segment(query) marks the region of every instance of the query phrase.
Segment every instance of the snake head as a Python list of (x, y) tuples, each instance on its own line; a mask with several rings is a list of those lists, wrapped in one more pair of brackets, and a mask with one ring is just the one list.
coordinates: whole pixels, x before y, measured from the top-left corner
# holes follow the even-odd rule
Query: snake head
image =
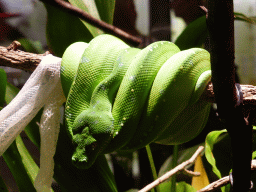
[(114, 127), (113, 123), (114, 121), (111, 115), (101, 112), (95, 113), (88, 110), (79, 115), (74, 122), (73, 129), (72, 127), (73, 135), (73, 143), (76, 149), (72, 157), (72, 161), (75, 166), (79, 168), (86, 169), (92, 166), (98, 156), (106, 146), (112, 137), (113, 133), (113, 127)]

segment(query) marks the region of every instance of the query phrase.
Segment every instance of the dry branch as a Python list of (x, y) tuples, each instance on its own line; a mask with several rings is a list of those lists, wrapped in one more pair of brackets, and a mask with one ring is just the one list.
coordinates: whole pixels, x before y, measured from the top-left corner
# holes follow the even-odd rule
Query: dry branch
[[(230, 183), (229, 176), (226, 176), (222, 178), (214, 182), (213, 182), (204, 188), (198, 191), (199, 192), (208, 192), (213, 191)], [(251, 169), (252, 170), (256, 170), (256, 160), (252, 160)]]
[(165, 181), (175, 174), (182, 171), (189, 165), (194, 163), (196, 159), (204, 149), (204, 147), (202, 146), (200, 146), (190, 159), (182, 163), (159, 178), (142, 189), (138, 192), (144, 192), (148, 191), (152, 189), (158, 185)]
[[(197, 156), (202, 152), (204, 148), (201, 145), (198, 149), (190, 159), (182, 163), (159, 178), (142, 189), (138, 192), (144, 192), (148, 191), (152, 189), (158, 185), (165, 181), (175, 174), (176, 174), (179, 172), (183, 172), (183, 171), (187, 172), (186, 168), (189, 164), (193, 164)], [(216, 181), (211, 183), (207, 186), (202, 189), (201, 189), (196, 192), (211, 192), (216, 190), (230, 183), (230, 179), (229, 176), (226, 176)], [(251, 168), (252, 170), (256, 170), (256, 160), (252, 160)], [(194, 172), (191, 173), (190, 170), (191, 176), (199, 176), (199, 174)]]
[(33, 72), (38, 65), (41, 62), (42, 58), (49, 52), (47, 52), (44, 54), (36, 54), (22, 51), (17, 49), (17, 48), (19, 45), (16, 40), (10, 45), (11, 46), (5, 47), (0, 46), (0, 64), (1, 66), (5, 66), (23, 70)]

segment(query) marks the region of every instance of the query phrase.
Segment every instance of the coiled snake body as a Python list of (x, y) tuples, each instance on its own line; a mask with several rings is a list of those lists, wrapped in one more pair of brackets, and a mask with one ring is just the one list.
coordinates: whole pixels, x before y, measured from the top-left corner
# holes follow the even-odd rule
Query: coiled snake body
[(196, 136), (205, 125), (209, 114), (210, 104), (203, 100), (199, 99), (211, 77), (210, 64), (210, 55), (206, 50), (198, 48), (181, 51), (175, 44), (165, 41), (155, 42), (143, 49), (132, 48), (117, 38), (110, 35), (103, 34), (95, 38), (89, 43), (77, 42), (68, 47), (63, 56), (61, 67), (61, 79), (63, 90), (67, 99), (65, 109), (66, 126), (76, 148), (72, 158), (74, 165), (85, 169), (91, 166), (99, 154), (111, 152), (118, 149), (123, 150), (134, 150), (143, 147), (152, 142), (164, 144), (179, 144), (190, 140)]

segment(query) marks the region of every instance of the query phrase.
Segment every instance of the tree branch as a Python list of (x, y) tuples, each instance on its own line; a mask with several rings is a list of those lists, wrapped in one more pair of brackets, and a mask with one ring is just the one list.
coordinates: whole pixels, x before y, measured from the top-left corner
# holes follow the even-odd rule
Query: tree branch
[[(190, 159), (182, 163), (159, 178), (142, 189), (138, 192), (144, 192), (148, 191), (152, 189), (158, 185), (165, 181), (175, 174), (176, 174), (179, 172), (184, 172), (182, 171), (188, 172), (186, 169), (186, 165), (187, 166), (194, 163), (196, 158), (199, 156), (202, 151), (203, 151), (204, 147), (200, 146), (194, 154)], [(216, 190), (228, 184), (230, 184), (230, 178), (229, 176), (225, 176), (225, 177), (211, 183), (207, 186), (202, 189), (201, 189), (196, 192), (211, 192)], [(252, 170), (256, 170), (256, 160), (252, 160), (251, 169)], [(192, 176), (199, 176), (200, 174), (201, 173), (193, 172), (189, 171), (189, 174)]]
[[(43, 54), (36, 54), (22, 51), (17, 49), (18, 45), (12, 45), (16, 43), (12, 43), (10, 46), (6, 47), (0, 46), (0, 66), (5, 66), (23, 70), (31, 72), (33, 72), (40, 62), (45, 55), (49, 54), (49, 52), (47, 52)], [(254, 108), (253, 106), (256, 105), (256, 86), (250, 85), (241, 85), (243, 94), (243, 101), (244, 105), (252, 106), (252, 108)], [(201, 98), (209, 102), (214, 103), (215, 101), (215, 95), (213, 91), (213, 87), (211, 82), (210, 82), (201, 97)], [(14, 46), (16, 48), (11, 48)]]
[(22, 51), (17, 49), (20, 44), (18, 41), (14, 42), (10, 45), (11, 46), (5, 47), (0, 46), (0, 65), (24, 70), (27, 71), (33, 72), (37, 66), (41, 61), (44, 56), (50, 52), (46, 52), (45, 54), (36, 54)]
[[(208, 0), (207, 25), (210, 38), (210, 44), (211, 64), (213, 88), (217, 105), (217, 110), (220, 118), (224, 124), (231, 138), (233, 166), (232, 164), (233, 187), (233, 191), (247, 191), (250, 187), (250, 183), (251, 169), (250, 169), (252, 153), (252, 123), (246, 119), (243, 112), (243, 105), (237, 102), (238, 100), (237, 91), (235, 81), (234, 49), (234, 23), (233, 0)], [(239, 148), (244, 150), (236, 150)], [(220, 26), (222, 26), (220, 31)]]
[[(224, 186), (230, 183), (229, 176), (225, 176), (227, 177), (224, 177), (214, 182), (213, 182), (204, 188), (198, 191), (199, 192), (207, 192), (214, 191), (219, 188)], [(252, 170), (256, 170), (256, 160), (252, 160), (251, 169)]]
[(76, 16), (90, 24), (108, 33), (113, 35), (134, 46), (137, 46), (142, 42), (141, 39), (131, 35), (124, 31), (114, 26), (102, 21), (95, 18), (90, 15), (82, 10), (83, 9), (78, 8), (67, 2), (62, 0), (39, 0), (45, 3), (49, 4), (55, 7), (63, 10), (75, 16)]
[(196, 159), (204, 149), (204, 147), (202, 146), (200, 146), (190, 159), (182, 163), (159, 178), (142, 189), (138, 192), (144, 192), (148, 191), (152, 189), (158, 185), (165, 181), (175, 174), (177, 174), (179, 172), (183, 171), (186, 167), (187, 166), (194, 163)]

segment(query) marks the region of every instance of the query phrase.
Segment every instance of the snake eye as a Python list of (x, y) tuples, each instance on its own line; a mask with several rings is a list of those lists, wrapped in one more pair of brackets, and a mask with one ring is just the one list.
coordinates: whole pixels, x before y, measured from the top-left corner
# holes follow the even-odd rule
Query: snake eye
[(95, 149), (98, 145), (97, 146), (97, 142), (95, 142), (91, 144), (92, 150), (96, 150)]
[(89, 135), (89, 126), (85, 124), (81, 123), (82, 124), (73, 127), (72, 129), (73, 135), (77, 134), (81, 134), (79, 133)]

